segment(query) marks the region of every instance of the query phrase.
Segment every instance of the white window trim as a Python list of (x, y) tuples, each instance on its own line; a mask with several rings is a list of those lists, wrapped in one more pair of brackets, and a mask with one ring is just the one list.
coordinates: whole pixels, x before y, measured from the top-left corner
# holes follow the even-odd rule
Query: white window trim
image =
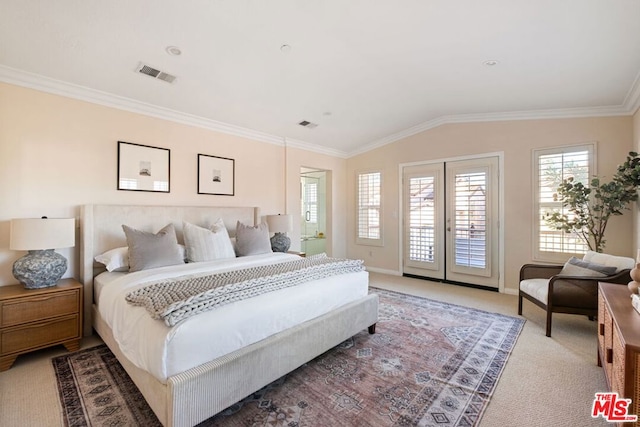
[[(383, 221), (383, 191), (382, 191), (384, 179), (382, 170), (378, 169), (373, 169), (371, 170), (365, 170), (357, 171), (355, 176), (356, 198), (355, 232), (356, 244), (370, 246), (383, 246), (383, 238), (384, 234)], [(360, 193), (359, 183), (361, 175), (371, 174), (374, 173), (380, 173), (380, 193), (379, 216), (379, 238), (377, 239), (359, 237)]]
[(560, 263), (564, 263), (572, 256), (582, 258), (583, 254), (577, 254), (573, 253), (540, 251), (539, 246), (540, 223), (538, 219), (539, 211), (539, 196), (538, 160), (541, 155), (556, 154), (574, 151), (587, 150), (590, 152), (590, 179), (597, 174), (597, 142), (593, 141), (578, 144), (562, 146), (544, 149), (534, 149), (532, 153), (532, 160), (533, 212), (532, 219), (533, 223), (532, 230), (532, 245), (533, 261)]

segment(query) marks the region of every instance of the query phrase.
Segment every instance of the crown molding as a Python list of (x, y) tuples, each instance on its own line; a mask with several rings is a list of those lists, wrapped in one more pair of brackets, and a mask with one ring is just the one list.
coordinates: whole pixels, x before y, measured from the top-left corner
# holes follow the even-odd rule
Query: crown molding
[[(281, 146), (285, 145), (283, 137), (262, 132), (142, 102), (105, 92), (65, 82), (40, 75), (0, 65), (0, 81), (11, 84), (135, 113), (183, 124)], [(522, 111), (481, 114), (468, 114), (441, 116), (377, 140), (358, 149), (350, 152), (329, 148), (299, 140), (287, 138), (287, 146), (340, 158), (349, 158), (384, 146), (445, 124), (499, 121), (549, 119), (594, 117), (632, 115), (640, 108), (640, 73), (639, 73), (625, 99), (623, 105), (617, 106)]]
[[(506, 121), (575, 118), (620, 116), (631, 115), (637, 110), (640, 100), (640, 85), (635, 84), (635, 108), (626, 101), (624, 105), (614, 106), (537, 110), (478, 114), (466, 114), (442, 116), (380, 139), (349, 153), (349, 158), (381, 147), (445, 124)], [(630, 104), (634, 96), (628, 95), (627, 99)]]
[[(104, 106), (196, 127), (277, 145), (284, 146), (283, 137), (262, 132), (166, 108), (74, 84), (0, 65), (0, 82), (11, 84)], [(347, 158), (347, 153), (342, 151), (330, 149), (303, 141), (287, 139), (287, 144), (304, 150), (343, 158)]]
[(625, 105), (627, 109), (632, 115), (636, 113), (640, 107), (640, 72), (639, 72), (627, 95), (625, 99), (624, 105)]
[(290, 138), (286, 137), (286, 143), (287, 147), (291, 147), (326, 155), (345, 159), (349, 156), (347, 152), (339, 150), (321, 146)]

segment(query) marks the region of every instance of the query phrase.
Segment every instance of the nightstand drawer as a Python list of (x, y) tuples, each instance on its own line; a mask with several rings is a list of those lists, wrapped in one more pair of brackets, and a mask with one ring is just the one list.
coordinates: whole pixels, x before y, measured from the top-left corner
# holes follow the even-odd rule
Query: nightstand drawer
[(0, 353), (7, 354), (46, 346), (56, 343), (76, 339), (80, 336), (79, 323), (77, 314), (68, 316), (22, 326), (18, 326), (0, 331)]
[(51, 317), (77, 313), (79, 305), (79, 290), (68, 290), (70, 291), (59, 292), (5, 301), (0, 304), (0, 327), (6, 327), (44, 319)]

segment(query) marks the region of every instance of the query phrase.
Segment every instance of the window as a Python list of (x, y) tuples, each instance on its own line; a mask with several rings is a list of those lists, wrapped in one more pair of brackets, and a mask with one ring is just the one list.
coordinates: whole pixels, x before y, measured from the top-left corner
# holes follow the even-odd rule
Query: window
[(591, 177), (595, 174), (595, 144), (586, 144), (578, 146), (563, 147), (552, 149), (534, 151), (534, 177), (535, 193), (534, 207), (535, 211), (534, 236), (535, 247), (534, 258), (539, 260), (566, 261), (566, 254), (583, 254), (588, 250), (587, 246), (575, 235), (551, 228), (546, 222), (545, 217), (546, 213), (556, 211), (569, 214), (557, 199), (557, 189), (560, 183), (565, 179), (573, 177), (575, 181), (588, 185)]
[(382, 245), (381, 214), (381, 172), (358, 173), (357, 180), (357, 243), (361, 244)]

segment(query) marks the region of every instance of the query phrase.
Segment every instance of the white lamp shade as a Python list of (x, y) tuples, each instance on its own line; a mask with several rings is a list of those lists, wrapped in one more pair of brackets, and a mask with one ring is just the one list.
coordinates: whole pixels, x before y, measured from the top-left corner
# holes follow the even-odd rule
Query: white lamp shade
[(23, 219), (12, 219), (10, 225), (10, 250), (41, 250), (71, 247), (75, 246), (75, 218), (70, 218), (52, 219), (46, 218), (27, 218)]
[(268, 215), (266, 219), (269, 229), (269, 231), (274, 233), (281, 232), (287, 232), (293, 230), (293, 216), (288, 214), (284, 215)]

